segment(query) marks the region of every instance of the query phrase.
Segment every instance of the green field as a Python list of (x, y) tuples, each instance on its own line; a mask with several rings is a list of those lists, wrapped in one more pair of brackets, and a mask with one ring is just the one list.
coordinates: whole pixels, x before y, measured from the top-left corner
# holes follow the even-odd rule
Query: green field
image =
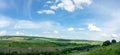
[(111, 41), (111, 44), (108, 46), (103, 46), (102, 47), (103, 43), (102, 41), (84, 40), (74, 40), (66, 39), (50, 38), (41, 37), (29, 36), (1, 36), (0, 39), (0, 55), (119, 55), (120, 53), (120, 45), (119, 41), (118, 43), (113, 43), (113, 45)]
[(103, 43), (100, 41), (84, 40), (74, 40), (66, 39), (50, 38), (39, 37), (27, 36), (1, 36), (0, 39), (0, 53), (3, 55), (15, 55), (13, 54), (18, 55), (31, 55), (29, 54), (34, 55), (41, 55), (39, 54), (44, 55), (62, 55), (66, 54), (65, 55), (70, 53), (73, 52), (77, 52), (81, 51), (82, 52), (86, 52), (88, 48), (93, 48), (98, 47)]
[(107, 46), (103, 46), (96, 48), (93, 50), (92, 50), (85, 52), (77, 52), (66, 54), (69, 55), (120, 55), (120, 42)]

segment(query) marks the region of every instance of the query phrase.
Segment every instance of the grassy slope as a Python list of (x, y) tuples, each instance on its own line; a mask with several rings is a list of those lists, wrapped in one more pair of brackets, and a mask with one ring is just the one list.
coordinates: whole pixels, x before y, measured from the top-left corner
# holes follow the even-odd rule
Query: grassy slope
[(84, 40), (74, 40), (64, 39), (50, 38), (39, 37), (27, 36), (1, 36), (0, 39), (0, 47), (56, 47), (54, 46), (59, 47), (72, 47), (86, 45), (97, 45), (103, 43), (99, 41)]
[(103, 43), (101, 41), (97, 41), (87, 40), (73, 40), (65, 39), (51, 38), (40, 37), (26, 36), (0, 36), (0, 40), (3, 40), (7, 41), (5, 40), (10, 41), (24, 42), (31, 42), (36, 43), (47, 42), (51, 42), (64, 43), (71, 43), (84, 44), (89, 44), (94, 45)]
[(93, 51), (91, 51), (86, 55), (120, 55), (120, 43), (117, 43), (106, 47), (102, 47), (97, 49)]
[(96, 48), (95, 50), (91, 50), (88, 52), (81, 52), (83, 53), (78, 52), (67, 54), (70, 55), (120, 55), (120, 43), (115, 43), (117, 44), (113, 44), (109, 46), (105, 47)]
[[(84, 40), (73, 40), (65, 39), (51, 38), (38, 37), (28, 36), (1, 36), (0, 39), (0, 52), (2, 50), (4, 53), (6, 50), (17, 51), (24, 51), (22, 49), (26, 50), (23, 52), (27, 51), (31, 52), (31, 50), (38, 51), (42, 51), (40, 50), (45, 51), (47, 50), (48, 51), (53, 51), (69, 48), (80, 47), (85, 46), (98, 45), (99, 43), (99, 45), (103, 42), (98, 41)], [(4, 52), (3, 50), (4, 48)]]

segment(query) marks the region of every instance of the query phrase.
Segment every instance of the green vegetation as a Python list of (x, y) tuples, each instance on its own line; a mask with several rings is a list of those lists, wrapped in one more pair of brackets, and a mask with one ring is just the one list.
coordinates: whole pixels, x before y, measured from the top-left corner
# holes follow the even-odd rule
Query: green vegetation
[(99, 41), (83, 40), (72, 40), (66, 39), (50, 38), (39, 37), (25, 36), (1, 36), (0, 39), (0, 55), (119, 55), (120, 53), (120, 43), (117, 43), (115, 39), (114, 41), (114, 39), (110, 41), (108, 40), (104, 42)]
[(101, 46), (107, 46), (111, 45), (111, 42), (108, 40), (102, 43), (104, 44)]
[(105, 47), (101, 47), (89, 52), (89, 53), (85, 55), (119, 55), (120, 53), (120, 43), (115, 43), (117, 44), (113, 44), (109, 46)]
[(116, 43), (116, 39), (115, 41), (114, 39), (110, 42), (115, 43)]
[(1, 36), (0, 39), (0, 55), (64, 55), (68, 54), (72, 52), (75, 52), (82, 51), (80, 52), (87, 51), (89, 50), (89, 48), (99, 47), (102, 43), (101, 41), (97, 41), (85, 40), (72, 40), (66, 39), (50, 38), (39, 37), (25, 36)]
[[(103, 42), (103, 45), (100, 47), (89, 50), (91, 51), (81, 52), (77, 52), (66, 54), (69, 55), (120, 55), (120, 42), (116, 43), (116, 40), (112, 40), (111, 42), (107, 40), (108, 41)], [(114, 41), (115, 41), (115, 42), (114, 43)], [(105, 44), (105, 45), (104, 46), (104, 44)], [(108, 45), (107, 46), (107, 44), (108, 44)]]

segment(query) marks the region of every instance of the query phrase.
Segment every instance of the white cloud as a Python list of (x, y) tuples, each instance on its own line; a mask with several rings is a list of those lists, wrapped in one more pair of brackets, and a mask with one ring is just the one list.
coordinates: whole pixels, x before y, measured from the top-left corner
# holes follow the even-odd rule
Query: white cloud
[(42, 11), (37, 11), (38, 14), (54, 14), (56, 13), (52, 10), (40, 10)]
[(101, 36), (103, 37), (107, 37), (110, 36), (104, 33), (102, 33)]
[(71, 27), (71, 28), (66, 29), (69, 31), (74, 31), (74, 28)]
[(3, 30), (4, 31), (0, 31), (0, 35), (6, 35), (7, 33), (7, 31)]
[(13, 22), (13, 19), (5, 16), (1, 16), (0, 14), (0, 28), (4, 28), (9, 27), (9, 28), (22, 29), (20, 28), (25, 29), (23, 28), (27, 29), (31, 28), (36, 29), (36, 28), (45, 29), (52, 29), (58, 26), (60, 26), (60, 24), (56, 22), (49, 21), (45, 21), (35, 22), (28, 20), (16, 20), (15, 18)]
[(6, 27), (10, 25), (11, 22), (10, 21), (8, 17), (2, 16), (0, 14), (0, 28)]
[(83, 9), (82, 4), (85, 4), (90, 5), (92, 2), (92, 0), (73, 0), (73, 2), (74, 2), (76, 7), (82, 9)]
[[(85, 4), (90, 5), (92, 2), (92, 0), (55, 0), (55, 3), (54, 1), (53, 5), (51, 5), (49, 10), (43, 10), (37, 11), (37, 13), (42, 14), (55, 14), (55, 10), (60, 9), (65, 10), (69, 12), (71, 12), (75, 11), (76, 8), (83, 9), (83, 4)], [(48, 4), (50, 4), (48, 3), (52, 4), (53, 3), (50, 1), (45, 2)], [(48, 5), (48, 6), (49, 6), (50, 5)]]
[(35, 34), (32, 36), (41, 36), (39, 34)]
[(86, 30), (83, 28), (78, 28), (78, 30)]
[(15, 29), (37, 29), (46, 30), (55, 28), (59, 26), (60, 24), (56, 22), (48, 21), (35, 22), (27, 20), (18, 20), (16, 24), (14, 26)]
[[(114, 32), (118, 32), (120, 29), (120, 18), (119, 20), (120, 15), (120, 11), (119, 10), (119, 14), (118, 16), (115, 12), (114, 15), (117, 15), (112, 17), (108, 20), (109, 21), (104, 22), (104, 28), (106, 31), (107, 32), (112, 32), (110, 33)], [(113, 14), (113, 13), (112, 12), (112, 14)]]
[(48, 1), (45, 3), (50, 4), (52, 3), (52, 1)]
[(39, 37), (41, 35), (37, 34), (30, 34), (30, 36), (35, 36)]
[(111, 37), (115, 38), (119, 37), (117, 34), (113, 33), (112, 32)]
[(15, 34), (18, 35), (24, 35), (24, 33), (22, 32), (17, 31)]
[(45, 31), (45, 32), (42, 33), (47, 34), (51, 33), (52, 32)]
[(20, 20), (15, 24), (14, 28), (38, 28), (38, 25), (35, 25), (37, 24), (31, 21), (25, 20)]
[(72, 1), (70, 0), (62, 0), (62, 3), (60, 3), (59, 2), (58, 7), (63, 8), (68, 11), (71, 12), (73, 12), (75, 9), (75, 7)]
[(92, 0), (55, 0), (58, 2), (55, 2), (55, 4), (49, 7), (52, 8), (50, 9), (56, 10), (60, 8), (61, 9), (65, 10), (69, 12), (73, 12), (76, 8), (83, 9), (83, 5), (82, 7), (83, 4), (89, 5), (92, 4)]
[(73, 12), (75, 9), (75, 7), (72, 1), (70, 0), (61, 0), (61, 3), (59, 3), (55, 5), (50, 6), (51, 9), (57, 10), (59, 8), (64, 9), (69, 12)]
[(88, 24), (88, 29), (91, 31), (101, 31), (101, 29), (92, 24)]
[(50, 8), (54, 10), (58, 9), (59, 8), (55, 5), (51, 6)]
[(56, 34), (60, 33), (56, 30), (54, 30), (54, 33)]
[(49, 31), (42, 32), (45, 34), (58, 34), (60, 32), (56, 30), (55, 30), (51, 32)]

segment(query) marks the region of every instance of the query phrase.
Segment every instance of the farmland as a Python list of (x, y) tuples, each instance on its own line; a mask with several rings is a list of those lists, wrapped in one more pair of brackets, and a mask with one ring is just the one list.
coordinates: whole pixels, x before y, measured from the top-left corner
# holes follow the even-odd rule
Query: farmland
[(1, 36), (0, 39), (0, 53), (3, 55), (8, 55), (6, 54), (10, 55), (8, 54), (15, 55), (13, 54), (18, 55), (31, 55), (29, 54), (36, 55), (41, 55), (39, 54), (44, 55), (51, 55), (49, 54), (54, 55), (60, 55), (67, 54), (73, 52), (79, 52), (79, 51), (83, 52), (87, 51), (87, 49), (91, 48), (95, 48), (100, 46), (102, 43), (101, 41), (97, 41), (85, 40), (74, 40), (66, 39), (50, 38), (41, 37), (25, 36)]

